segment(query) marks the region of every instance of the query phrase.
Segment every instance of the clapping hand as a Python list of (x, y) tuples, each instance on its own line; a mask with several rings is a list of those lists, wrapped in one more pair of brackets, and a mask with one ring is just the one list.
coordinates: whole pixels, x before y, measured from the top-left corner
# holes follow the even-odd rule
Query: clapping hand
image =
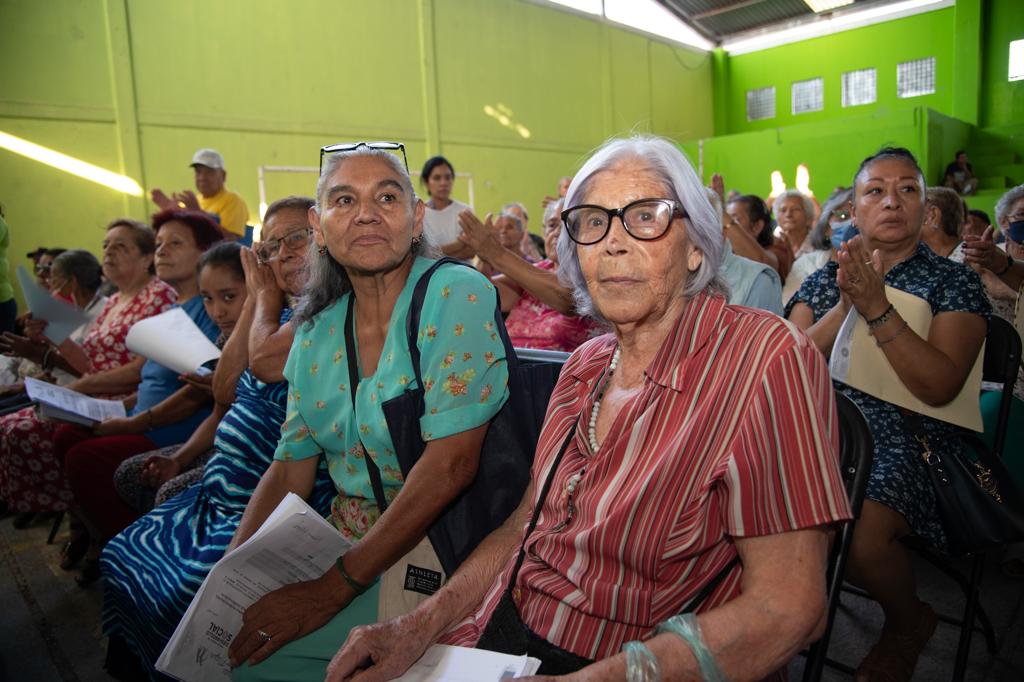
[(174, 201), (178, 204), (184, 206), (185, 210), (198, 211), (202, 211), (195, 193), (190, 190), (182, 190), (184, 191), (174, 193), (172, 196)]
[(1005, 268), (1008, 258), (996, 245), (994, 241), (994, 229), (990, 224), (980, 237), (966, 234), (963, 236), (964, 246), (963, 250), (965, 262), (977, 271), (982, 268), (995, 272), (999, 272)]
[(483, 223), (471, 210), (465, 209), (458, 216), (458, 222), (463, 231), (459, 236), (460, 241), (470, 246), (481, 259), (489, 262), (500, 254), (504, 249), (497, 237), (493, 221), (493, 214), (488, 213)]
[(165, 194), (161, 189), (157, 188), (152, 190), (150, 194), (151, 200), (162, 210), (175, 209), (179, 207), (176, 202)]
[(873, 253), (869, 252), (859, 235), (843, 244), (837, 255), (839, 267), (837, 275), (837, 284), (852, 306), (866, 319), (873, 319), (883, 315), (889, 305), (885, 292), (880, 253), (876, 249)]

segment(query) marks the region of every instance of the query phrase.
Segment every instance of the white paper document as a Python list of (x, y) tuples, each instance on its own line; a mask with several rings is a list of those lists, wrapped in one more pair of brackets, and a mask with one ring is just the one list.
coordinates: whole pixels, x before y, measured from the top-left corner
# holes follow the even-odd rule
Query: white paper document
[[(880, 399), (912, 411), (979, 432), (983, 430), (979, 401), (984, 351), (983, 346), (960, 393), (950, 402), (941, 406), (931, 406), (913, 395), (900, 379), (883, 352), (869, 333), (867, 323), (852, 307), (836, 336), (830, 359), (830, 371), (832, 378)], [(927, 338), (932, 318), (930, 304), (920, 297), (886, 286), (886, 296), (913, 331), (923, 338)]]
[(478, 649), (437, 644), (429, 648), (417, 662), (402, 677), (396, 678), (398, 682), (494, 682), (533, 675), (540, 666), (541, 660), (525, 656), (517, 656)]
[(76, 329), (90, 321), (90, 317), (83, 311), (72, 305), (53, 297), (50, 292), (39, 286), (34, 279), (21, 265), (17, 267), (17, 278), (27, 305), (34, 318), (48, 321), (43, 335), (55, 344), (60, 344), (70, 336)]
[(70, 422), (90, 427), (109, 418), (126, 416), (126, 411), (122, 402), (117, 400), (96, 399), (73, 390), (31, 378), (26, 376), (25, 385), (27, 394), (32, 401), (39, 404), (42, 415), (47, 418)]
[(174, 308), (166, 312), (142, 320), (133, 325), (127, 335), (125, 343), (129, 350), (181, 374), (195, 373), (203, 364), (220, 357), (221, 352), (205, 335), (182, 308)]
[(228, 650), (233, 638), (241, 629), (243, 611), (266, 594), (288, 584), (318, 578), (331, 568), (336, 560), (351, 544), (299, 496), (289, 493), (262, 525), (249, 539), (216, 563), (200, 587), (156, 664), (156, 670), (186, 682), (229, 682), (231, 678)]

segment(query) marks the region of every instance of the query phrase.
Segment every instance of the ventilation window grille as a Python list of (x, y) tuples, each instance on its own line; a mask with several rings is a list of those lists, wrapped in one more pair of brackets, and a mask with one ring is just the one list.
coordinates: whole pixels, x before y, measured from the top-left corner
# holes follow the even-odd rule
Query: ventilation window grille
[(775, 118), (775, 86), (763, 88), (747, 91), (747, 121), (753, 121)]
[(794, 115), (811, 112), (822, 111), (824, 107), (823, 100), (823, 78), (819, 77), (792, 83), (792, 111)]
[(936, 61), (934, 57), (897, 64), (897, 93), (899, 98), (907, 98), (931, 94), (935, 92), (935, 71)]
[(842, 106), (847, 107), (871, 104), (877, 101), (877, 78), (876, 69), (871, 68), (842, 73)]

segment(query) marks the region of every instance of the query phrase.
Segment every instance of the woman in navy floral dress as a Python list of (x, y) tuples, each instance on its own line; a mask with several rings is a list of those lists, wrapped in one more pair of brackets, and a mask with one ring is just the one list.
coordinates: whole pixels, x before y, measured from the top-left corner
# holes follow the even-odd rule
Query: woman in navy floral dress
[[(862, 234), (843, 245), (837, 262), (830, 262), (807, 279), (787, 305), (786, 316), (809, 334), (824, 354), (829, 354), (842, 321), (852, 306), (868, 322), (876, 341), (903, 383), (915, 396), (930, 405), (945, 405), (959, 393), (982, 347), (990, 308), (978, 275), (968, 267), (938, 256), (919, 240), (923, 217), (924, 177), (913, 156), (904, 149), (885, 149), (864, 161), (854, 179), (854, 221)], [(838, 382), (836, 388), (860, 406), (873, 432), (875, 451), (865, 505), (855, 531), (847, 577), (867, 590), (882, 606), (886, 619), (882, 635), (858, 669), (855, 680), (910, 680), (920, 652), (935, 630), (936, 618), (931, 608), (918, 599), (909, 557), (898, 540), (914, 532), (941, 549), (947, 542), (918, 442), (907, 428), (901, 408)], [(893, 309), (885, 294), (885, 284), (922, 298), (930, 303), (933, 319), (926, 339), (917, 335)], [(930, 448), (942, 456), (962, 446), (948, 436), (956, 427), (933, 418), (919, 417)]]

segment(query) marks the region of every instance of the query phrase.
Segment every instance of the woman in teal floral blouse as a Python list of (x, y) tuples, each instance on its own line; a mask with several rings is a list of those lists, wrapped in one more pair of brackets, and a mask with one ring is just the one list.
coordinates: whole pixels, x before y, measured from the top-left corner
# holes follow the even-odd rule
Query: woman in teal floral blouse
[[(230, 648), (235, 680), (323, 679), (326, 666), (354, 625), (376, 622), (378, 593), (376, 578), (418, 543), (445, 507), (473, 481), (488, 423), (506, 401), (508, 376), (504, 348), (495, 326), (496, 291), (487, 279), (472, 269), (453, 265), (439, 268), (431, 278), (420, 317), (418, 339), (425, 405), (419, 428), (427, 449), (404, 481), (381, 406), (416, 382), (405, 333), (412, 292), (421, 275), (432, 265), (422, 239), (423, 204), (416, 198), (406, 169), (396, 156), (359, 144), (354, 150), (326, 155), (317, 189), (317, 208), (310, 212), (318, 252), (311, 255), (306, 294), (293, 319), (295, 337), (284, 373), (289, 383), (288, 413), (273, 465), (263, 477), (250, 502), (232, 546), (247, 540), (289, 491), (303, 496), (311, 489), (320, 460), (324, 457), (339, 493), (332, 506), (332, 522), (354, 544), (339, 561), (339, 570), (332, 569), (319, 579), (290, 585), (265, 596), (245, 612), (245, 624)], [(389, 513), (379, 514), (365, 458), (369, 456), (379, 470)], [(356, 353), (360, 378), (357, 386), (349, 385), (349, 352)], [(345, 345), (345, 326), (350, 309), (354, 314), (354, 350)]]

